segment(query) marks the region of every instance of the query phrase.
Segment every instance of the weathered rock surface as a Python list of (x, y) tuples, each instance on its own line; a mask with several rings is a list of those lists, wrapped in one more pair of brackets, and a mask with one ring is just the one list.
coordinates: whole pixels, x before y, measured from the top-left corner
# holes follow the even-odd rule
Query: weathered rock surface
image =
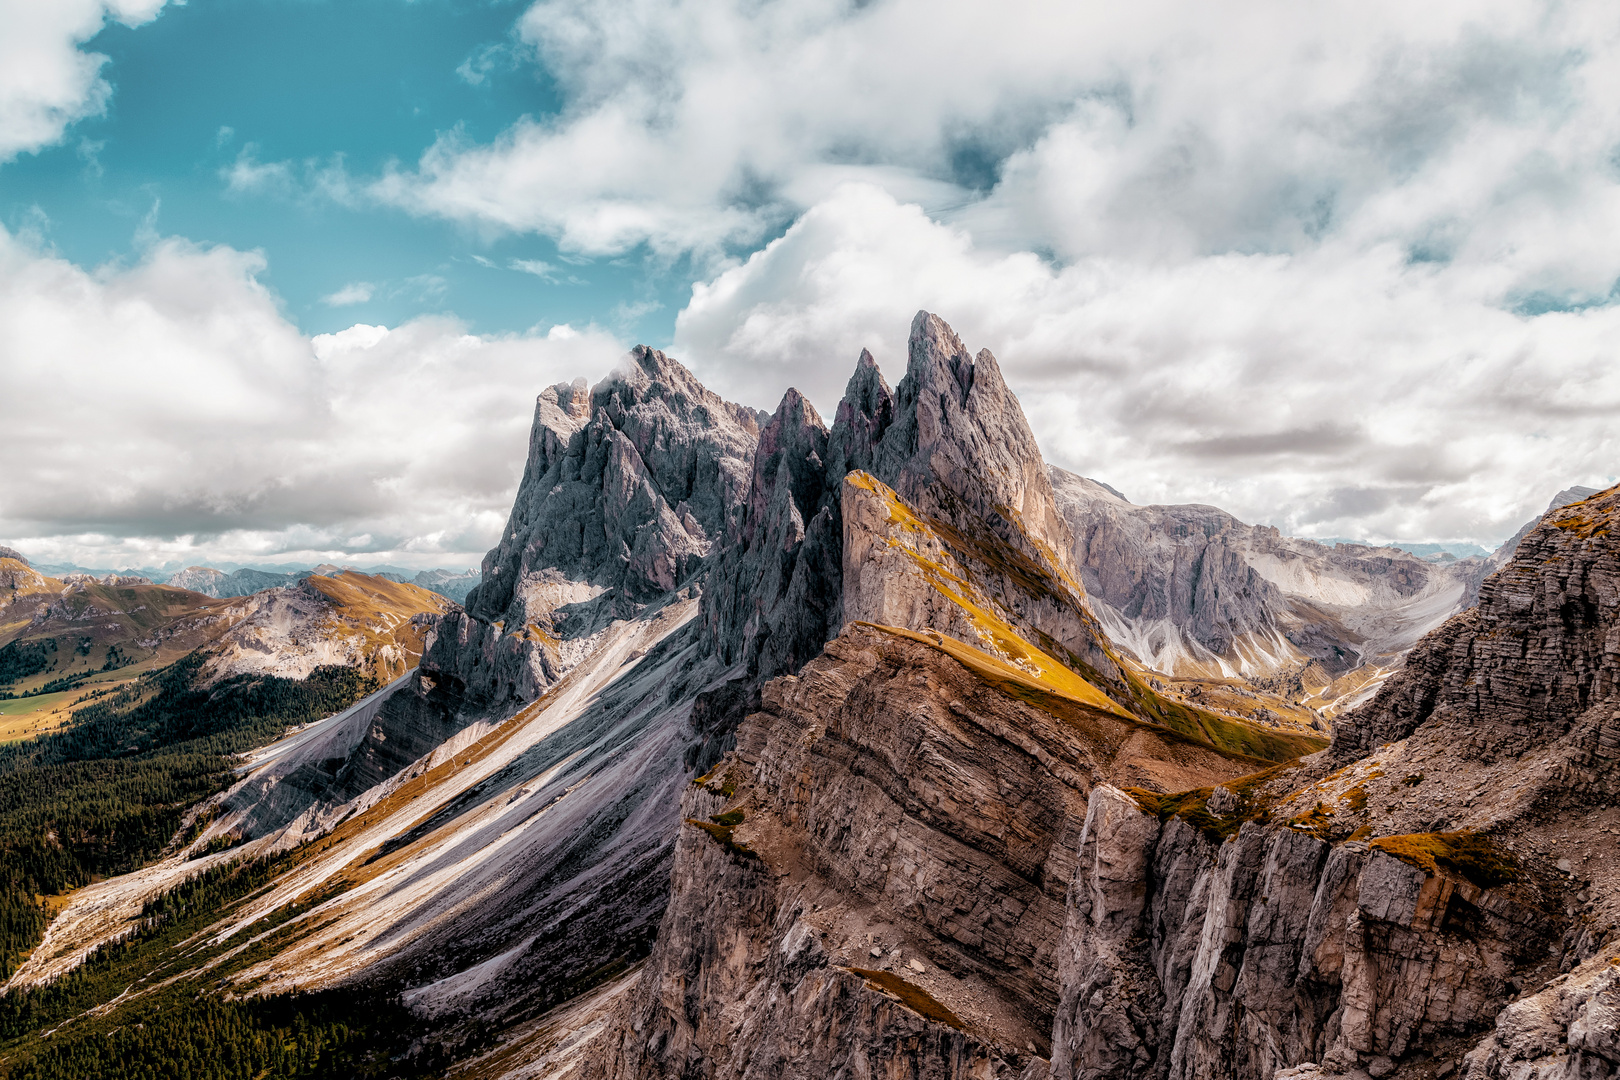
[[(1053, 1076), (1258, 1077), (1309, 1064), (1320, 1072), (1419, 1075), (1436, 1056), (1453, 1066), (1483, 1031), (1496, 1030), (1465, 1056), (1470, 1079), (1616, 1075), (1612, 1026), (1613, 986), (1607, 957), (1620, 942), (1620, 878), (1611, 869), (1620, 790), (1610, 764), (1620, 643), (1620, 488), (1552, 512), (1524, 538), (1514, 559), (1482, 586), (1479, 609), (1457, 616), (1426, 638), (1373, 701), (1339, 721), (1331, 750), (1248, 791), (1246, 798), (1270, 797), (1269, 822), (1250, 821), (1222, 844), (1176, 815), (1160, 823), (1123, 793), (1094, 793), (1065, 932), (1064, 994), (1054, 1038)], [(1463, 843), (1481, 845), (1473, 855), (1424, 856)]]
[(1073, 704), (1051, 713), (1010, 696), (934, 644), (876, 627), (855, 624), (800, 672), (766, 684), (762, 710), (743, 723), (736, 751), (685, 796), (671, 902), (641, 986), (595, 1075), (720, 1077), (866, 1075), (946, 1077), (1039, 1075), (1060, 983), (1056, 954), (1088, 791), (1106, 777), (1188, 784), (1232, 775), (1250, 766), (1113, 713)]
[(467, 596), (465, 613), (448, 616), (425, 666), (457, 680), (470, 701), (490, 710), (531, 701), (590, 652), (590, 639), (616, 618), (630, 617), (644, 604), (688, 582), (708, 554), (740, 525), (760, 423), (757, 414), (707, 391), (683, 366), (656, 350), (638, 347), (611, 376), (588, 392), (582, 380), (548, 388), (539, 396), (523, 480), (500, 544), (485, 557), (480, 585)]
[(1436, 565), (1401, 550), (1348, 544), (1327, 545), (1282, 535), (1273, 527), (1247, 525), (1215, 507), (1199, 505), (1135, 506), (1103, 484), (1054, 468), (1049, 470), (1062, 514), (1074, 536), (1072, 557), (1094, 609), (1112, 638), (1148, 666), (1170, 675), (1248, 678), (1267, 685), (1286, 683), (1290, 696), (1333, 713), (1367, 698), (1422, 635), (1468, 604), (1486, 567), (1480, 558)]
[[(713, 702), (713, 730), (697, 760), (705, 767), (713, 761), (766, 679), (797, 670), (851, 619), (873, 619), (916, 628), (926, 625), (980, 646), (987, 634), (962, 620), (929, 622), (952, 603), (915, 575), (884, 584), (888, 570), (871, 570), (867, 558), (890, 544), (870, 545), (871, 526), (849, 530), (845, 516), (867, 482), (850, 487), (849, 477), (863, 473), (910, 506), (938, 549), (949, 548), (960, 579), (971, 575), (975, 599), (995, 598), (996, 613), (1068, 662), (1075, 661), (1126, 698), (1131, 695), (1065, 561), (1071, 542), (1029, 426), (988, 349), (972, 356), (939, 316), (919, 311), (912, 324), (905, 375), (892, 394), (870, 353), (862, 351), (830, 431), (796, 391), (790, 391), (762, 434), (742, 528), (720, 556), (709, 587), (705, 617), (722, 660), (743, 668), (725, 700)], [(907, 616), (879, 614), (888, 599), (908, 595), (923, 606)], [(866, 576), (851, 580), (844, 567)]]

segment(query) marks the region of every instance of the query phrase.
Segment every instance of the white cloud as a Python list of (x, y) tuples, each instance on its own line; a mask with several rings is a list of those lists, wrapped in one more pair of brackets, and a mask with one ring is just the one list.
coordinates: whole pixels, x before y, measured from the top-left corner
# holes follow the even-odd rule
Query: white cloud
[(1613, 360), (1620, 308), (1523, 316), (1498, 306), (1499, 281), (1490, 267), (1412, 263), (1398, 245), (1327, 244), (1300, 255), (1220, 255), (1154, 264), (1100, 256), (1058, 266), (1029, 254), (980, 249), (965, 230), (944, 225), (871, 186), (844, 186), (746, 263), (699, 285), (678, 318), (675, 349), (720, 392), (768, 408), (786, 385), (796, 385), (830, 416), (861, 347), (869, 347), (892, 383), (904, 374), (906, 328), (920, 306), (944, 315), (973, 349), (990, 347), (1020, 396), (1050, 460), (1110, 482), (1138, 502), (1213, 502), (1245, 518), (1317, 535), (1496, 540), (1511, 532), (1567, 483), (1612, 483), (1620, 444), (1620, 366)]
[(322, 302), (331, 307), (349, 306), (370, 301), (375, 293), (375, 286), (369, 282), (353, 282), (322, 298)]
[[(508, 263), (511, 269), (538, 277), (548, 282), (555, 283), (557, 279), (557, 268), (550, 263), (540, 260), (514, 258)], [(487, 263), (489, 260), (479, 260)]]
[[(889, 0), (857, 5), (831, 0), (775, 4), (650, 0), (601, 5), (579, 0), (541, 0), (518, 27), (567, 102), (557, 116), (523, 119), (490, 144), (471, 144), (460, 131), (444, 135), (412, 170), (391, 172), (371, 194), (421, 213), (557, 237), (565, 249), (612, 254), (645, 242), (658, 251), (716, 253), (753, 242), (852, 178), (877, 182), (898, 198), (970, 219), (981, 241), (1049, 250), (1067, 258), (1106, 251), (1154, 258), (1232, 250), (1298, 250), (1361, 215), (1364, 230), (1430, 234), (1508, 200), (1556, 205), (1613, 184), (1620, 111), (1620, 25), (1602, 0), (1557, 4), (1528, 0), (1430, 3), (1421, 14), (1393, 1), (1293, 5), (1277, 0), (1211, 5), (1155, 0), (1127, 6), (999, 4), (992, 27), (978, 5)], [(1464, 237), (1491, 242), (1463, 220)]]
[(158, 16), (165, 0), (0, 0), (0, 163), (58, 142), (72, 122), (104, 111), (113, 90), (99, 73), (107, 57), (81, 51), (80, 46), (98, 33), (109, 17), (133, 28)]
[(227, 189), (233, 193), (242, 194), (273, 194), (286, 195), (294, 192), (296, 181), (290, 162), (260, 162), (257, 157), (258, 147), (253, 143), (247, 143), (232, 164), (220, 170), (220, 177), (226, 181)]
[[(1620, 17), (1602, 0), (1405, 3), (1147, 0), (1131, 5), (999, 4), (992, 25), (978, 6), (883, 0), (869, 4), (542, 0), (519, 25), (568, 103), (557, 116), (522, 121), (488, 145), (446, 135), (410, 170), (388, 174), (371, 194), (419, 213), (556, 238), (563, 251), (693, 253), (707, 270), (677, 322), (675, 348), (735, 397), (770, 406), (790, 382), (830, 408), (863, 344), (898, 378), (910, 314), (928, 306), (1004, 359), (1052, 456), (1148, 499), (1200, 499), (1302, 531), (1426, 538), (1501, 538), (1568, 482), (1605, 483), (1613, 474), (1620, 279)], [(735, 259), (787, 225), (786, 236), (737, 265)]]
[(359, 325), (337, 334), (306, 338), (282, 316), (275, 297), (257, 281), (265, 262), (259, 254), (163, 239), (136, 264), (85, 270), (0, 230), (0, 396), (8, 402), (6, 468), (0, 471), (0, 537), (41, 558), (70, 558), (88, 565), (131, 565), (208, 559), (263, 560), (314, 552), (343, 553), (352, 537), (370, 536), (367, 559), (462, 565), (481, 556), (506, 518), (524, 456), (534, 394), (545, 384), (582, 374), (597, 378), (619, 360), (624, 344), (599, 331), (477, 336), (450, 318), (421, 318), (394, 328)]

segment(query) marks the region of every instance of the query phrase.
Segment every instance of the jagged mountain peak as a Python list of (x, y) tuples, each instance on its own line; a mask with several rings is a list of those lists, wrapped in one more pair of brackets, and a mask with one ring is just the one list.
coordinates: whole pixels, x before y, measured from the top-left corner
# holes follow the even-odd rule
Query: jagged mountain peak
[(801, 526), (817, 512), (826, 483), (826, 462), (829, 432), (814, 406), (794, 388), (789, 388), (775, 412), (761, 431), (753, 465), (748, 511), (744, 524), (745, 535), (751, 540), (759, 535), (768, 514), (768, 499), (790, 496)]
[(19, 552), (7, 546), (0, 545), (0, 559), (10, 559), (21, 563), (25, 566), (31, 566), (28, 560)]
[(870, 352), (863, 349), (837, 409), (829, 443), (829, 475), (840, 476), (854, 469), (871, 469), (877, 448), (894, 419), (894, 396)]
[(876, 474), (914, 505), (950, 518), (1018, 518), (1023, 531), (1063, 562), (1071, 543), (1069, 530), (1059, 513), (1041, 453), (1019, 403), (1006, 384), (994, 356), (986, 349), (973, 356), (945, 321), (928, 312), (919, 312), (912, 324), (906, 376), (895, 390), (894, 422), (884, 435)]

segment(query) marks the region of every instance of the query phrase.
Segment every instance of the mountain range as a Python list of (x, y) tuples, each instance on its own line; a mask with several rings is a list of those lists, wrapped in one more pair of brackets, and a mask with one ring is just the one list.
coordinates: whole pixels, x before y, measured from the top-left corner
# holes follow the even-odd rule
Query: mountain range
[[(1303, 1080), (1325, 1074), (1420, 1080), (1595, 1080), (1620, 1071), (1620, 882), (1615, 876), (1620, 491), (1573, 493), (1492, 557), (1433, 562), (1397, 549), (1299, 541), (1204, 506), (1135, 506), (1105, 485), (1047, 466), (991, 352), (971, 353), (939, 317), (919, 312), (895, 386), (863, 352), (830, 425), (793, 390), (770, 416), (720, 399), (666, 354), (642, 346), (595, 388), (577, 380), (542, 390), (512, 516), (465, 601), (413, 615), (421, 647), (321, 652), (298, 591), (324, 581), (382, 596), (356, 574), (312, 578), (232, 622), (232, 649), (209, 654), (228, 677), (313, 678), (285, 656), (305, 652), (325, 670), (370, 664), (373, 692), (245, 752), (153, 858), (71, 892), (6, 987), (10, 1006), (41, 1022), (0, 1049), (9, 1066), (45, 1075), (81, 1054), (142, 1053), (144, 1024), (217, 999), (249, 1025), (300, 1001), (380, 1003), (314, 1031), (368, 1031), (376, 1074), (472, 1077), (1124, 1077), (1160, 1080)], [(15, 564), (9, 604), (49, 610), (39, 586)], [(213, 902), (183, 907), (204, 881)]]

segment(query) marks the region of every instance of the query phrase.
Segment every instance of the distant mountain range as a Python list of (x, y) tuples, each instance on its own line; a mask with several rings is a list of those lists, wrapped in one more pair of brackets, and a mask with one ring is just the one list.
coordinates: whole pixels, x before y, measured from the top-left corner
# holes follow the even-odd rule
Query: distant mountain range
[(166, 584), (216, 598), (247, 596), (269, 589), (293, 584), (315, 575), (329, 575), (348, 570), (401, 583), (414, 584), (461, 604), (481, 579), (480, 571), (473, 569), (461, 571), (439, 568), (421, 571), (386, 564), (372, 567), (339, 566), (328, 563), (313, 566), (298, 564), (245, 566), (226, 562), (217, 567), (193, 566), (177, 571), (158, 568), (91, 568), (68, 563), (35, 563), (10, 547), (0, 547), (0, 557), (16, 558), (45, 575), (65, 580), (69, 575), (82, 575), (97, 579), (142, 578), (153, 584)]

